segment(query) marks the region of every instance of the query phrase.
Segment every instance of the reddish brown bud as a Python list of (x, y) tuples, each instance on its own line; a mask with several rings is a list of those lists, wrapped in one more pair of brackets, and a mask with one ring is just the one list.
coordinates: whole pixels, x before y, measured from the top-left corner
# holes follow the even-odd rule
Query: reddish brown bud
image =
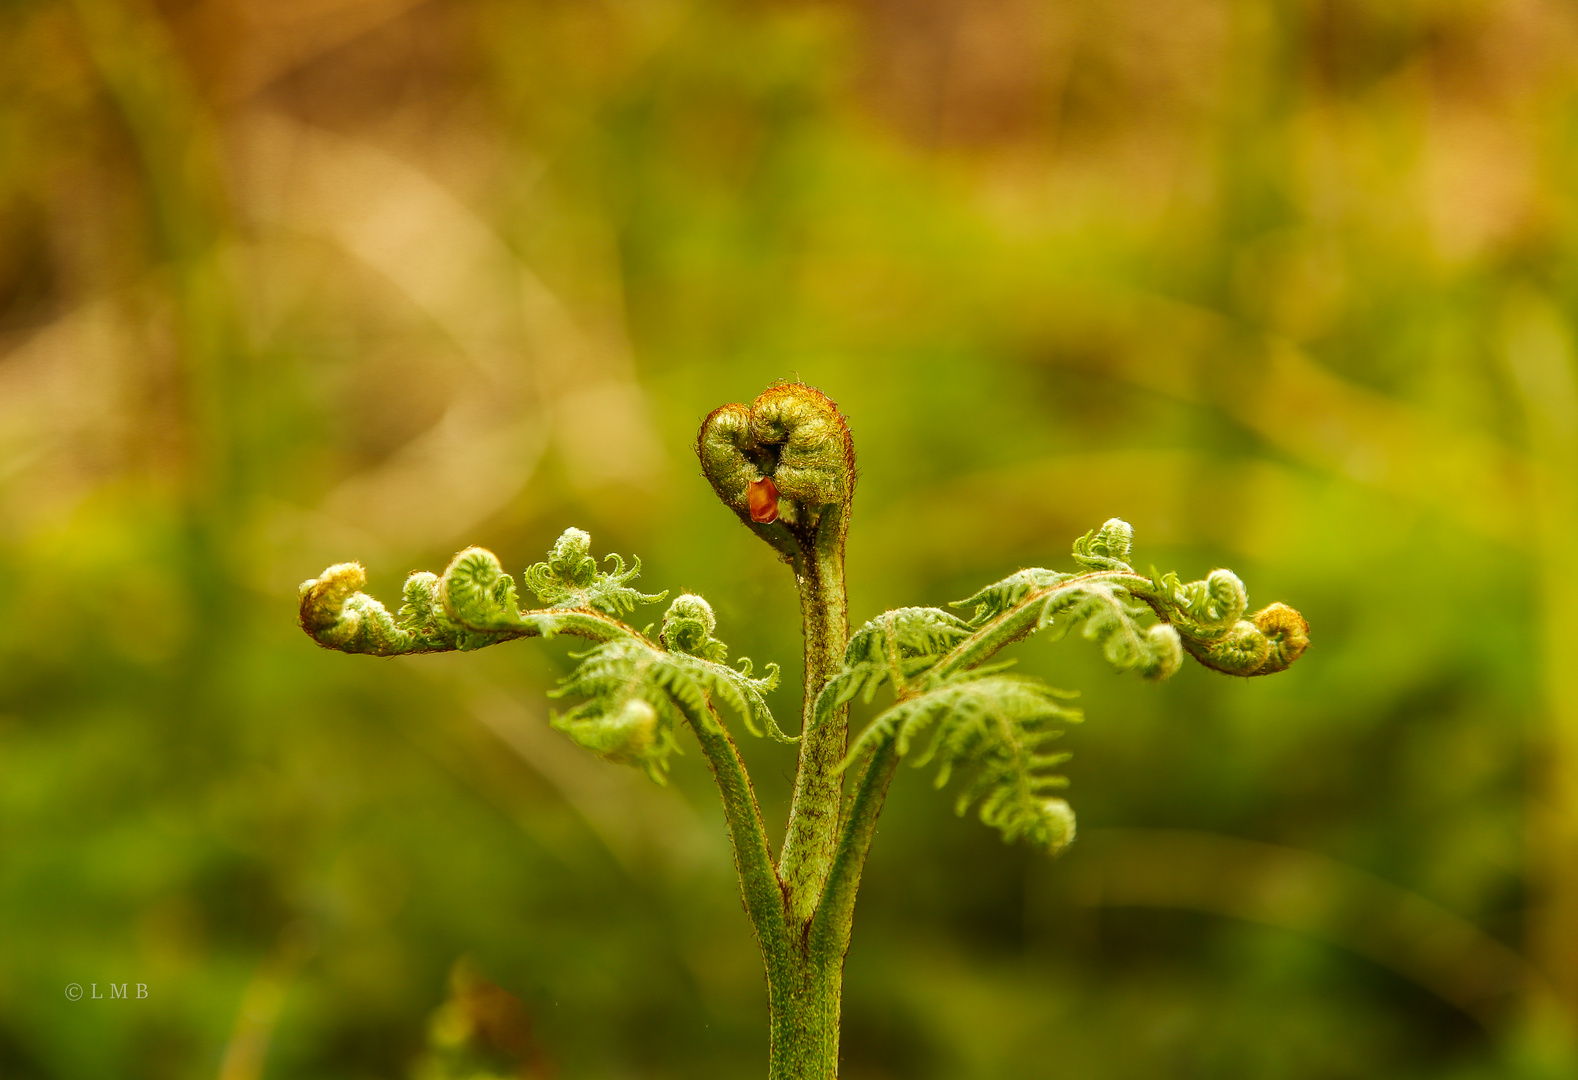
[(778, 490), (773, 480), (769, 476), (750, 482), (747, 487), (747, 499), (752, 522), (767, 524), (776, 521), (778, 517)]

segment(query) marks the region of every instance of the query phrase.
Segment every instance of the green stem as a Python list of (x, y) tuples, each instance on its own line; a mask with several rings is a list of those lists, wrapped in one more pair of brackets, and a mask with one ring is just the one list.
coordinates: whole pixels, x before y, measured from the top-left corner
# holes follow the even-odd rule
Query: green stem
[(769, 1080), (836, 1080), (838, 1069), (841, 996), (842, 956), (834, 963), (819, 963), (809, 955), (802, 940), (796, 946), (793, 965), (775, 975), (769, 968), (770, 1041)]
[(801, 751), (780, 870), (788, 892), (789, 914), (792, 924), (804, 925), (814, 912), (835, 855), (842, 788), (841, 764), (847, 747), (848, 709), (841, 708), (819, 726), (812, 723), (814, 704), (821, 689), (841, 665), (849, 634), (844, 569), (844, 538), (847, 509), (829, 505), (819, 523), (807, 535), (793, 564), (800, 593), (805, 642), (805, 675)]
[(514, 624), (471, 628), (475, 638), (468, 644), (381, 639), (351, 647), (325, 633), (333, 630), (333, 623), (311, 624), (304, 613), (303, 629), (323, 647), (338, 651), (351, 651), (374, 656), (393, 656), (452, 651), (470, 651), (515, 640), (545, 637), (544, 625), (551, 621), (555, 635), (577, 637), (600, 643), (622, 638), (632, 640), (653, 649), (659, 647), (638, 631), (618, 620), (589, 609), (544, 609), (521, 611)]
[(840, 853), (841, 766), (847, 745), (848, 709), (842, 708), (818, 726), (811, 723), (817, 695), (841, 665), (849, 637), (844, 565), (848, 505), (826, 505), (817, 521), (796, 532), (798, 551), (792, 562), (800, 595), (805, 643), (805, 664), (801, 751), (779, 874), (784, 884), (789, 948), (785, 964), (767, 961), (770, 1019), (770, 1080), (835, 1080), (838, 1069), (843, 951), (833, 955), (812, 945), (810, 930), (831, 869)]
[(849, 803), (835, 858), (821, 899), (807, 935), (809, 953), (817, 962), (841, 967), (849, 945), (854, 907), (865, 863), (876, 829), (876, 825), (899, 760), (895, 739), (889, 739), (868, 756), (856, 781)]
[(869, 757), (854, 788), (821, 899), (804, 933), (793, 939), (790, 965), (780, 971), (768, 964), (770, 1011), (770, 1080), (834, 1080), (838, 1071), (842, 970), (850, 939), (855, 898), (880, 811), (898, 762), (896, 748), (890, 740)]
[(705, 714), (693, 715), (687, 710), (684, 714), (700, 745), (720, 792), (744, 904), (760, 946), (771, 984), (773, 972), (783, 973), (793, 967), (792, 944), (786, 917), (784, 890), (774, 867), (764, 824), (747, 770), (737, 748), (722, 722), (710, 708)]

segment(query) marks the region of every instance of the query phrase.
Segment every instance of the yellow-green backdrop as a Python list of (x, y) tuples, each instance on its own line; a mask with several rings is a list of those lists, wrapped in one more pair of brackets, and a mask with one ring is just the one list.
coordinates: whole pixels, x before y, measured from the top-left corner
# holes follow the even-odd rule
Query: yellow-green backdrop
[[(782, 661), (794, 688), (799, 637), (789, 578), (710, 495), (689, 449), (700, 417), (784, 377), (821, 386), (851, 419), (861, 460), (849, 555), (853, 617), (959, 598), (1023, 565), (1065, 566), (1069, 540), (1112, 515), (1134, 523), (1140, 567), (1239, 570), (1255, 602), (1287, 600), (1310, 618), (1314, 647), (1287, 675), (1242, 683), (1193, 667), (1159, 688), (1111, 676), (1082, 641), (1021, 646), (1021, 668), (1082, 691), (1088, 721), (1067, 739), (1081, 840), (1056, 862), (1001, 843), (915, 774), (900, 775), (877, 838), (848, 961), (843, 1074), (853, 1080), (1567, 1078), (1578, 1005), (1578, 338), (1578, 15), (1563, 0), (782, 0), (6, 0), (0, 7), (0, 1075), (19, 1080), (397, 1080), (466, 1075), (704, 1080), (761, 1074), (766, 997), (706, 771), (693, 752), (666, 789), (578, 752), (545, 724), (567, 646), (518, 643), (479, 654), (378, 661), (318, 651), (294, 626), (295, 585), (335, 561), (361, 559), (378, 593), (478, 542), (518, 572), (568, 524), (645, 563), (644, 585), (706, 594), (735, 653)], [(781, 825), (793, 751), (745, 745), (769, 817)]]

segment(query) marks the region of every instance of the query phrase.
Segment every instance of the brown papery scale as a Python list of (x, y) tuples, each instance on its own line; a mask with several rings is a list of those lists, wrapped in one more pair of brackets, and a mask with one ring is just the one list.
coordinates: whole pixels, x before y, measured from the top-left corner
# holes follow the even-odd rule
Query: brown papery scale
[(752, 521), (762, 524), (770, 524), (778, 519), (778, 489), (770, 476), (748, 483), (747, 494), (749, 510)]

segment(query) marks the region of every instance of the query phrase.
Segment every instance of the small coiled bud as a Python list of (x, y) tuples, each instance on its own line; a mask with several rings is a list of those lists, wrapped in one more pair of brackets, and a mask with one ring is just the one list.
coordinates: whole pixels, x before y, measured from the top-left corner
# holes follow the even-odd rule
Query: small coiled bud
[(661, 640), (665, 648), (719, 663), (727, 660), (727, 645), (712, 636), (716, 628), (716, 618), (709, 604), (702, 597), (692, 594), (682, 594), (673, 601), (664, 616)]
[(1234, 623), (1241, 617), (1247, 605), (1247, 591), (1241, 579), (1230, 570), (1219, 568), (1211, 572), (1206, 579), (1206, 595), (1209, 602), (1198, 613), (1202, 620), (1226, 624)]
[(1173, 626), (1163, 623), (1158, 623), (1148, 628), (1146, 635), (1147, 651), (1139, 671), (1144, 677), (1158, 681), (1169, 679), (1181, 668), (1183, 660), (1183, 648), (1179, 633)]
[(1133, 538), (1133, 527), (1119, 517), (1107, 520), (1098, 530), (1093, 530), (1075, 542), (1073, 552), (1074, 560), (1087, 568), (1104, 570), (1127, 569)]
[(1042, 819), (1029, 832), (1028, 841), (1050, 855), (1056, 855), (1074, 841), (1077, 832), (1075, 814), (1066, 800), (1059, 798), (1050, 798), (1041, 803)]
[(380, 602), (359, 590), (366, 584), (366, 572), (358, 562), (331, 565), (317, 578), (304, 581), (299, 588), (299, 621), (304, 631), (323, 647), (345, 652), (393, 655), (411, 650), (419, 645), (414, 635), (400, 626)]
[(566, 529), (556, 541), (547, 558), (547, 563), (564, 585), (583, 588), (592, 584), (597, 572), (597, 562), (590, 554), (590, 535), (581, 529), (572, 527)]
[(480, 547), (470, 547), (457, 554), (440, 579), (437, 592), (444, 611), (450, 619), (461, 626), (484, 631), (514, 629), (522, 626), (515, 580), (504, 572), (498, 559), (492, 552)]
[(408, 576), (402, 591), (403, 605), (399, 612), (401, 616), (419, 625), (430, 624), (443, 613), (440, 591), (440, 577), (431, 571), (414, 571)]
[(1259, 675), (1283, 671), (1302, 655), (1309, 645), (1309, 626), (1307, 620), (1296, 610), (1285, 604), (1278, 602), (1270, 605), (1255, 614), (1252, 621), (1268, 641), (1268, 657), (1253, 674)]

